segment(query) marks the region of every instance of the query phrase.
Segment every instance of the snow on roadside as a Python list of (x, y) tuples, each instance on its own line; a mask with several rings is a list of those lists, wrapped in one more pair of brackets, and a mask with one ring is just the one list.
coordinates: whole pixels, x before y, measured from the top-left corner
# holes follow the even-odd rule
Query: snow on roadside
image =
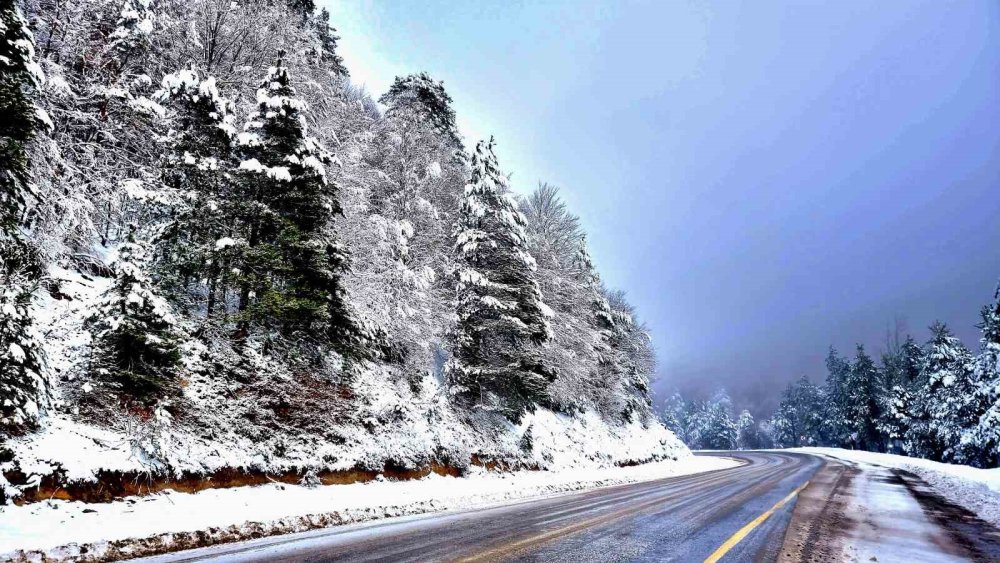
[(804, 447), (790, 450), (824, 455), (846, 461), (880, 466), (908, 471), (917, 475), (926, 482), (939, 494), (950, 501), (971, 510), (984, 520), (1000, 528), (1000, 469), (981, 469), (968, 466), (943, 463), (924, 459), (888, 454), (832, 448)]
[[(734, 467), (739, 463), (729, 458), (685, 456), (675, 461), (664, 461), (623, 468), (596, 468), (500, 473), (477, 469), (467, 476), (458, 478), (433, 475), (413, 481), (378, 480), (366, 483), (314, 487), (277, 484), (229, 489), (212, 489), (189, 494), (170, 491), (145, 497), (131, 497), (103, 505), (52, 500), (23, 506), (0, 507), (0, 559), (44, 554), (52, 559), (73, 558), (85, 552), (87, 558), (100, 558), (113, 541), (121, 554), (121, 540), (133, 539), (143, 547), (133, 554), (149, 553), (151, 542), (138, 540), (171, 534), (231, 527), (236, 533), (224, 539), (231, 541), (243, 535), (300, 531), (331, 523), (345, 523), (430, 512), (484, 507), (522, 499)], [(164, 538), (161, 544), (170, 545), (171, 538)]]

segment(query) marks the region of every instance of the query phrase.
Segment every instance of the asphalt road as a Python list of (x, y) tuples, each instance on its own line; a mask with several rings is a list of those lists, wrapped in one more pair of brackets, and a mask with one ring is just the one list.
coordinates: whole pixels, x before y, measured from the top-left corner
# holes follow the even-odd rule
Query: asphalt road
[(436, 515), (357, 526), (321, 530), (177, 553), (157, 559), (168, 561), (462, 561), (705, 561), (721, 555), (720, 561), (775, 561), (795, 503), (795, 494), (824, 463), (817, 457), (791, 453), (734, 452), (713, 454), (741, 459), (745, 464), (736, 468), (601, 489), (482, 510)]

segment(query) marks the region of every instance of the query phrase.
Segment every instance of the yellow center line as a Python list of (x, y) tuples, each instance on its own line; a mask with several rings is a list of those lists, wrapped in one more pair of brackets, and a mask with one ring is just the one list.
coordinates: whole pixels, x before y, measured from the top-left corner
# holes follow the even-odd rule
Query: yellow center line
[(704, 563), (715, 563), (728, 553), (729, 551), (757, 527), (771, 516), (775, 512), (792, 499), (808, 485), (808, 481), (793, 491), (768, 510), (746, 525), (734, 534), (708, 557), (704, 561)]

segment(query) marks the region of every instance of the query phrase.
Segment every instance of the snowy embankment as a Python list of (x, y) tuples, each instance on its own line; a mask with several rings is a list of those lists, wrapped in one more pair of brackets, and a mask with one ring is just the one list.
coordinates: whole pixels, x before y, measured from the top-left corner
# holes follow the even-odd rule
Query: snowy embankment
[(96, 559), (136, 556), (207, 544), (404, 515), (482, 507), (535, 497), (734, 467), (739, 463), (727, 458), (686, 456), (674, 461), (664, 461), (623, 468), (585, 468), (551, 471), (492, 472), (479, 468), (460, 478), (432, 475), (419, 480), (393, 482), (385, 480), (357, 484), (310, 487), (280, 484), (204, 491), (192, 494), (169, 492), (143, 497), (130, 497), (110, 503), (91, 504), (53, 500), (32, 505), (0, 507), (0, 558)]
[(907, 471), (917, 475), (934, 489), (938, 494), (952, 502), (966, 508), (993, 525), (1000, 527), (1000, 469), (981, 469), (968, 466), (949, 464), (898, 455), (832, 448), (805, 447), (791, 450), (823, 455), (849, 462), (874, 465)]

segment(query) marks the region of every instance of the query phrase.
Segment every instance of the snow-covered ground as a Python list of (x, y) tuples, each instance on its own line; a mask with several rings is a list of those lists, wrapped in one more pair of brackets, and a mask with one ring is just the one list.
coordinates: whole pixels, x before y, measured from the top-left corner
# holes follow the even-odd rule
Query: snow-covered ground
[(179, 535), (208, 530), (209, 541), (232, 540), (251, 536), (300, 531), (324, 526), (437, 511), (476, 508), (528, 498), (714, 470), (738, 465), (738, 461), (717, 457), (697, 457), (688, 455), (675, 461), (664, 461), (623, 468), (596, 468), (502, 473), (476, 470), (466, 477), (456, 478), (433, 475), (420, 480), (395, 482), (384, 480), (365, 483), (314, 487), (277, 484), (254, 487), (207, 490), (191, 494), (170, 492), (143, 497), (128, 498), (106, 504), (54, 501), (0, 508), (0, 558), (25, 556), (21, 550), (41, 552), (52, 558), (76, 557), (87, 544), (88, 557), (100, 557), (102, 553), (148, 554), (181, 544)]
[(939, 494), (950, 501), (966, 508), (993, 525), (1000, 527), (1000, 469), (980, 469), (967, 466), (942, 463), (928, 460), (897, 455), (833, 448), (822, 448), (806, 447), (792, 450), (824, 455), (851, 462), (905, 470), (917, 475), (926, 482)]

